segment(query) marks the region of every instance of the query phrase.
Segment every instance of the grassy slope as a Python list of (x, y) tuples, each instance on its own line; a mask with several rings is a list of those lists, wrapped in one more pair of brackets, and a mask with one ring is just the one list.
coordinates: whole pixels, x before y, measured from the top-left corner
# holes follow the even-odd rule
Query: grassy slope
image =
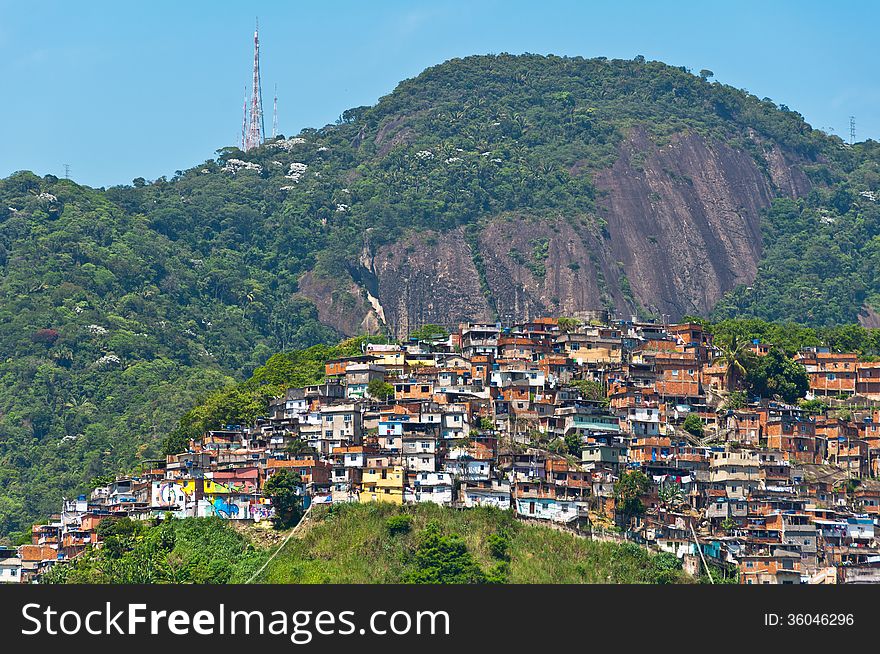
[[(549, 528), (527, 525), (516, 521), (510, 513), (491, 509), (453, 510), (430, 505), (399, 507), (389, 504), (340, 505), (331, 511), (321, 508), (313, 518), (314, 522), (291, 540), (261, 575), (258, 582), (270, 583), (399, 583), (418, 542), (419, 534), (429, 521), (438, 521), (444, 534), (456, 533), (464, 539), (468, 548), (485, 571), (496, 562), (490, 556), (487, 540), (490, 535), (504, 529), (510, 534), (510, 583), (650, 583), (654, 581), (647, 552), (636, 546), (594, 542)], [(389, 536), (385, 526), (386, 518), (404, 513), (413, 517), (412, 531), (404, 535)], [(682, 573), (679, 581), (693, 581)]]

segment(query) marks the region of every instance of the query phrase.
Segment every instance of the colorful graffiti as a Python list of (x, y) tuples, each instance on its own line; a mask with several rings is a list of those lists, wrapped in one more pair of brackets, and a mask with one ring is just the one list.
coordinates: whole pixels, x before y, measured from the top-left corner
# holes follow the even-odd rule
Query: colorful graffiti
[(205, 494), (236, 494), (251, 495), (257, 492), (257, 488), (256, 483), (251, 480), (232, 480), (216, 481), (205, 478), (204, 485)]
[(158, 508), (182, 507), (185, 503), (186, 499), (186, 494), (184, 490), (183, 485), (178, 482), (168, 481), (154, 481), (151, 487), (151, 507)]
[(225, 519), (235, 519), (239, 518), (241, 511), (240, 507), (238, 505), (228, 501), (224, 498), (220, 497), (216, 497), (209, 501), (214, 511), (214, 514)]
[(250, 518), (256, 522), (263, 520), (270, 519), (274, 516), (274, 510), (270, 505), (254, 503), (250, 505), (248, 509)]

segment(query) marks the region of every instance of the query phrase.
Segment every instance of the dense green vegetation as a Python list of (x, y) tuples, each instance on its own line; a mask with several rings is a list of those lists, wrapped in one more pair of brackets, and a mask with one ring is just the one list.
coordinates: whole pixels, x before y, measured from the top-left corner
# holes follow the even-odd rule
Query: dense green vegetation
[[(302, 532), (293, 536), (255, 581), (269, 583), (694, 583), (672, 554), (653, 555), (635, 544), (594, 542), (546, 527), (527, 525), (516, 520), (512, 513), (491, 509), (454, 510), (433, 505), (417, 505), (404, 508), (390, 504), (376, 503), (314, 508)], [(43, 578), (43, 583), (246, 583), (269, 558), (273, 549), (254, 545), (241, 531), (219, 518), (190, 518), (182, 520), (171, 519), (154, 524), (124, 519), (99, 525), (105, 545), (91, 550), (68, 565), (59, 565)]]
[[(20, 173), (0, 181), (0, 411), (0, 534), (27, 528), (31, 520), (56, 510), (62, 494), (81, 492), (92, 477), (127, 470), (142, 458), (159, 455), (159, 440), (174, 427), (182, 414), (209, 393), (250, 372), (274, 351), (336, 340), (336, 333), (318, 323), (313, 305), (291, 297), (296, 284), (291, 267), (306, 265), (297, 257), (283, 264), (265, 259), (271, 235), (245, 232), (255, 224), (254, 211), (273, 211), (259, 185), (243, 180), (193, 172), (174, 182), (99, 192), (66, 181)], [(158, 215), (167, 216), (170, 204), (184, 203), (189, 219), (204, 226), (170, 234), (157, 228)]]
[(288, 470), (280, 470), (267, 479), (262, 490), (264, 496), (269, 499), (275, 511), (274, 523), (277, 528), (293, 528), (300, 520), (304, 512), (303, 505), (303, 484), (299, 473)]
[(168, 519), (157, 524), (141, 522), (124, 518), (117, 521), (105, 520), (97, 528), (105, 542), (100, 549), (91, 549), (70, 564), (56, 566), (42, 579), (42, 583), (112, 583), (117, 584), (168, 583), (242, 583), (255, 573), (268, 556), (267, 551), (256, 548), (227, 522), (217, 518)]
[[(756, 282), (721, 301), (716, 318), (746, 315), (819, 324), (854, 322), (862, 306), (880, 300), (880, 281), (877, 277), (878, 209), (869, 192), (880, 193), (877, 143), (845, 147), (841, 140), (810, 128), (795, 111), (682, 69), (648, 61), (500, 55), (455, 59), (405, 81), (374, 106), (346, 110), (336, 123), (244, 153), (236, 148), (219, 149), (216, 158), (169, 178), (95, 191), (66, 180), (20, 172), (0, 181), (0, 535), (26, 529), (31, 521), (56, 509), (60, 496), (84, 491), (90, 478), (131, 469), (141, 459), (162, 455), (162, 440), (174, 447), (206, 426), (247, 418), (259, 411), (279, 381), (256, 378), (244, 386), (233, 385), (259, 370), (282, 373), (285, 381), (297, 377), (295, 354), (259, 368), (272, 354), (337, 342), (339, 334), (319, 323), (315, 307), (297, 294), (299, 276), (308, 271), (331, 284), (334, 302), (355, 308), (366, 301), (350, 291), (352, 278), (363, 281), (358, 259), (366, 237), (373, 244), (391, 241), (412, 230), (464, 227), (470, 243), (483, 218), (515, 212), (538, 216), (559, 215), (602, 234), (592, 173), (613, 163), (619, 143), (633, 126), (641, 125), (660, 143), (687, 129), (705, 134), (749, 153), (766, 168), (759, 141), (775, 142), (803, 161), (815, 190), (801, 201), (776, 201), (765, 222), (765, 257)], [(522, 255), (540, 275), (547, 244), (537, 241)], [(299, 379), (320, 375), (310, 363)], [(178, 418), (196, 404), (177, 429)]]
[(836, 352), (857, 352), (863, 360), (872, 360), (880, 354), (880, 330), (866, 328), (856, 324), (848, 324), (820, 327), (812, 327), (794, 322), (773, 322), (757, 318), (728, 319), (714, 322), (693, 317), (685, 317), (703, 325), (714, 335), (716, 342), (723, 346), (731, 343), (735, 337), (739, 343), (750, 343), (754, 340), (779, 347), (789, 356), (804, 348), (811, 347), (827, 347)]
[(804, 397), (809, 389), (809, 380), (804, 366), (790, 358), (779, 348), (774, 348), (765, 356), (755, 358), (747, 368), (746, 384), (752, 394), (759, 397), (772, 398), (777, 396), (786, 402), (793, 403)]
[(880, 308), (880, 146), (875, 142), (865, 142), (840, 153), (845, 155), (843, 162), (836, 156), (813, 170), (814, 179), (827, 185), (817, 185), (809, 195), (799, 200), (776, 199), (764, 219), (762, 229), (765, 247), (757, 278), (751, 285), (739, 287), (716, 305), (712, 315), (717, 318), (758, 317), (770, 320), (791, 320), (810, 325), (828, 325), (853, 323), (865, 307)]
[(670, 583), (693, 581), (681, 570), (680, 562), (671, 563), (666, 555), (653, 556), (637, 545), (595, 542), (549, 528), (522, 524), (511, 513), (490, 509), (454, 510), (426, 504), (403, 507), (380, 503), (335, 506), (331, 509), (320, 507), (317, 522), (304, 527), (304, 532), (291, 540), (256, 580), (267, 583)]

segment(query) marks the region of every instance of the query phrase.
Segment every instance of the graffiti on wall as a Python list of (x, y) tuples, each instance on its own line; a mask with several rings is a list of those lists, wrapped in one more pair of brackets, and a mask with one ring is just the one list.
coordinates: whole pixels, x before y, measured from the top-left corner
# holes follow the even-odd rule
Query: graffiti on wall
[(151, 507), (158, 508), (165, 508), (180, 507), (184, 506), (186, 499), (186, 495), (182, 483), (171, 481), (153, 481), (151, 487)]

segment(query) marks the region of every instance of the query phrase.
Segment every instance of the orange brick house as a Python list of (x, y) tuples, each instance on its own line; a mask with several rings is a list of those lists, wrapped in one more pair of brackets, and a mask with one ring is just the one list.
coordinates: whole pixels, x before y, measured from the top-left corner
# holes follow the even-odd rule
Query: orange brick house
[(809, 378), (810, 390), (814, 395), (821, 396), (852, 395), (856, 392), (856, 366), (858, 357), (856, 353), (840, 353), (822, 352), (815, 350), (807, 350), (798, 353), (795, 358), (797, 362), (803, 364)]

